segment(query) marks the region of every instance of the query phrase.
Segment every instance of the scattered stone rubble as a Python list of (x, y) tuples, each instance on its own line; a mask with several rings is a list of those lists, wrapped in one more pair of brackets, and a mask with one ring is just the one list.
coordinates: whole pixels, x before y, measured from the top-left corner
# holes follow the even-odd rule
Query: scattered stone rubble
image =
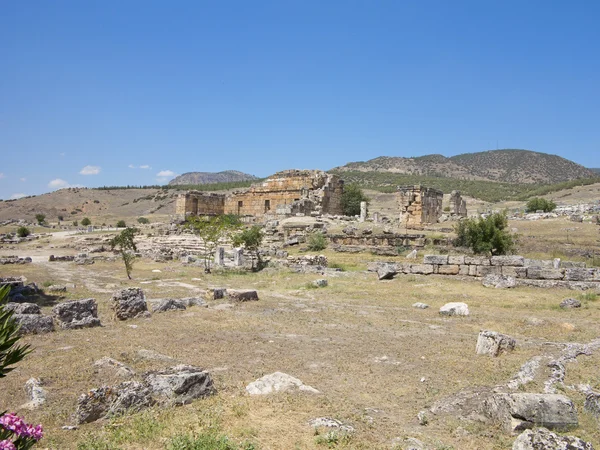
[(483, 330), (479, 334), (476, 346), (476, 353), (480, 355), (489, 355), (495, 357), (499, 356), (502, 353), (514, 350), (516, 343), (515, 339), (507, 335), (492, 331)]
[(53, 307), (52, 311), (55, 318), (59, 325), (63, 329), (77, 329), (101, 326), (101, 323), (97, 313), (97, 302), (92, 298), (82, 300), (63, 302)]
[(118, 320), (126, 320), (141, 317), (147, 317), (149, 314), (144, 293), (141, 288), (126, 288), (114, 293), (110, 300), (111, 302), (111, 308), (113, 309), (115, 316)]
[(246, 391), (251, 395), (262, 395), (293, 390), (298, 390), (304, 392), (319, 394), (319, 391), (308, 385), (304, 385), (302, 381), (285, 373), (280, 372), (277, 372), (264, 376), (246, 386)]
[(566, 436), (558, 435), (543, 427), (541, 428), (529, 429), (522, 432), (513, 443), (512, 450), (594, 450), (592, 443), (573, 436)]
[(20, 257), (15, 255), (12, 255), (8, 256), (0, 256), (0, 265), (13, 264), (27, 264), (32, 262), (32, 258), (30, 257)]

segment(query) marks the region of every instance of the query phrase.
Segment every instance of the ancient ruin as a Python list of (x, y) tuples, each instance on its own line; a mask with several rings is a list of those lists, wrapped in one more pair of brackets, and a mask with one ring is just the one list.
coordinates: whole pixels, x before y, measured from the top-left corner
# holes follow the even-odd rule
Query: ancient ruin
[(424, 224), (437, 223), (442, 211), (443, 192), (433, 188), (429, 188), (419, 185), (412, 186), (402, 186), (398, 188), (398, 195), (400, 214), (400, 224), (408, 228), (415, 227), (419, 227)]
[(274, 174), (261, 183), (253, 184), (249, 189), (231, 194), (210, 194), (197, 191), (190, 191), (179, 195), (176, 204), (176, 214), (181, 218), (191, 215), (207, 215), (230, 214), (255, 217), (274, 216), (342, 214), (341, 199), (344, 183), (338, 176), (317, 170), (287, 170)]
[(453, 190), (450, 195), (450, 213), (455, 216), (462, 217), (467, 217), (467, 212), (466, 202), (461, 196), (460, 191)]

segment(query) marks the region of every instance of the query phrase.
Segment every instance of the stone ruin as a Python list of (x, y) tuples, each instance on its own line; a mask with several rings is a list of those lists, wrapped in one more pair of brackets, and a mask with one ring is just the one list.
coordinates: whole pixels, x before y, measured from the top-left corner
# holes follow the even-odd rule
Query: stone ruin
[(462, 217), (467, 217), (467, 209), (466, 202), (461, 196), (460, 191), (453, 190), (450, 195), (450, 213), (455, 216)]
[(437, 223), (442, 211), (443, 192), (433, 188), (429, 188), (419, 185), (405, 186), (398, 187), (398, 198), (400, 213), (400, 225), (409, 228), (418, 228), (425, 224)]
[(254, 184), (247, 190), (226, 194), (205, 193), (198, 191), (190, 191), (179, 195), (176, 202), (176, 215), (182, 219), (189, 215), (209, 215), (232, 214), (244, 217), (286, 216), (301, 215), (342, 214), (341, 201), (344, 183), (339, 177), (319, 170), (286, 170), (273, 175), (262, 182)]

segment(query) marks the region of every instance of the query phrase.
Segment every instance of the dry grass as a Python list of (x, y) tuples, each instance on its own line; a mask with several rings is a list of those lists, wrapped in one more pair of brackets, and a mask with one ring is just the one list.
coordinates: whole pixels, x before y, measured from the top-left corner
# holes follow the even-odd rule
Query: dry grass
[[(268, 271), (256, 274), (204, 274), (200, 267), (138, 261), (133, 273), (135, 280), (127, 281), (121, 263), (97, 263), (91, 266), (57, 263), (3, 266), (3, 275), (24, 275), (41, 285), (45, 282), (75, 283), (66, 299), (96, 297), (104, 327), (25, 337), (36, 351), (2, 382), (0, 405), (12, 410), (27, 401), (21, 386), (33, 375), (47, 382), (49, 404), (36, 412), (25, 412), (27, 419), (46, 425), (45, 446), (57, 449), (78, 448), (160, 449), (176, 434), (212, 431), (229, 436), (235, 443), (250, 442), (260, 449), (328, 448), (306, 423), (313, 417), (331, 416), (352, 424), (358, 430), (350, 440), (330, 444), (337, 448), (367, 449), (390, 448), (395, 438), (416, 437), (440, 448), (473, 449), (508, 448), (512, 438), (489, 428), (432, 417), (428, 427), (419, 426), (416, 414), (437, 400), (469, 386), (504, 384), (529, 357), (549, 351), (543, 342), (587, 342), (597, 337), (600, 302), (589, 296), (581, 310), (561, 311), (556, 305), (574, 292), (525, 288), (506, 291), (484, 289), (480, 284), (430, 276), (401, 276), (391, 281), (377, 281), (375, 275), (363, 272), (366, 261), (382, 257), (327, 253), (331, 262), (350, 270), (329, 277), (329, 288), (306, 290), (306, 284), (320, 276)], [(165, 362), (143, 360), (136, 354), (139, 349), (154, 350), (181, 362), (200, 366), (212, 371), (219, 394), (183, 407), (151, 411), (102, 423), (83, 425), (76, 432), (59, 429), (69, 422), (78, 395), (91, 388), (116, 381), (94, 371), (92, 362), (107, 355), (130, 365), (138, 372), (166, 366)], [(154, 315), (150, 320), (112, 322), (108, 302), (111, 291), (128, 286), (142, 286), (148, 298), (200, 295), (207, 286), (258, 289), (261, 300), (226, 310), (199, 308)], [(245, 395), (245, 385), (275, 370), (285, 372), (320, 390), (322, 395), (284, 394), (258, 398)], [(473, 355), (479, 329), (490, 329), (515, 336), (520, 344), (514, 353), (495, 359)], [(568, 367), (569, 383), (588, 382), (597, 387), (600, 382), (594, 368), (595, 356)], [(451, 300), (468, 302), (472, 315), (465, 318), (441, 318), (437, 310)], [(592, 419), (582, 412), (579, 434), (599, 443), (600, 434)], [(431, 305), (431, 309), (419, 310), (410, 307), (417, 300)], [(47, 297), (44, 312), (48, 314), (54, 299)], [(580, 410), (584, 399), (572, 395)]]

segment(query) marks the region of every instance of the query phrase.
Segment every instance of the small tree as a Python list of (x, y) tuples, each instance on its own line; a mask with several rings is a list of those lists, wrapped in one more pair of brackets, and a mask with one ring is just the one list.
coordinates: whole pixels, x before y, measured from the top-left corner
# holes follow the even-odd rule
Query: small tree
[(126, 273), (129, 279), (131, 279), (131, 274), (135, 258), (135, 253), (137, 249), (134, 239), (135, 234), (140, 230), (128, 227), (110, 241), (110, 245), (113, 250), (117, 249), (121, 256), (125, 266)]
[(185, 226), (201, 239), (204, 246), (203, 255), (205, 269), (205, 273), (211, 273), (211, 261), (218, 245), (219, 241), (230, 237), (234, 231), (238, 229), (240, 222), (236, 216), (228, 215), (220, 215), (222, 216), (206, 217), (190, 216), (187, 220)]
[(85, 217), (81, 220), (81, 225), (83, 226), (87, 226), (91, 225), (91, 220), (89, 218)]
[(28, 236), (31, 234), (30, 230), (26, 227), (24, 226), (22, 226), (17, 229), (17, 236), (23, 238)]
[(59, 222), (64, 220), (64, 216), (62, 215), (58, 215), (57, 218)]
[(506, 211), (499, 213), (494, 213), (484, 218), (473, 218), (461, 220), (455, 227), (457, 237), (454, 241), (454, 246), (468, 247), (478, 254), (502, 255), (512, 252), (515, 248), (516, 244), (510, 232), (506, 230), (508, 223)]
[(351, 216), (360, 215), (360, 205), (362, 201), (369, 203), (369, 198), (365, 196), (361, 188), (358, 184), (351, 184), (344, 187), (344, 191), (341, 198), (341, 204), (342, 210), (344, 215)]
[(312, 251), (319, 251), (324, 250), (327, 246), (327, 240), (324, 234), (319, 231), (317, 231), (310, 234), (308, 240), (308, 249)]
[(117, 228), (125, 228), (127, 226), (125, 221), (123, 220), (119, 220), (116, 225)]
[(72, 226), (78, 226), (78, 221), (76, 220), (74, 220), (72, 224), (74, 225)]
[(39, 213), (35, 215), (36, 220), (40, 225), (44, 223), (46, 216), (43, 214)]
[(137, 219), (138, 223), (143, 224), (147, 224), (149, 223), (149, 219), (148, 219), (144, 217), (140, 217)]
[[(252, 270), (261, 270), (263, 267), (263, 263), (260, 255), (259, 248), (262, 242), (264, 235), (261, 229), (258, 225), (253, 225), (251, 228), (243, 230), (242, 232), (234, 236), (233, 241), (234, 246), (242, 246), (252, 254), (254, 255), (252, 262)], [(256, 258), (257, 263), (255, 267), (254, 260)]]
[(526, 208), (526, 212), (535, 212), (539, 210), (546, 212), (551, 212), (556, 208), (556, 204), (552, 200), (548, 200), (543, 198), (536, 197), (531, 199), (527, 203)]

